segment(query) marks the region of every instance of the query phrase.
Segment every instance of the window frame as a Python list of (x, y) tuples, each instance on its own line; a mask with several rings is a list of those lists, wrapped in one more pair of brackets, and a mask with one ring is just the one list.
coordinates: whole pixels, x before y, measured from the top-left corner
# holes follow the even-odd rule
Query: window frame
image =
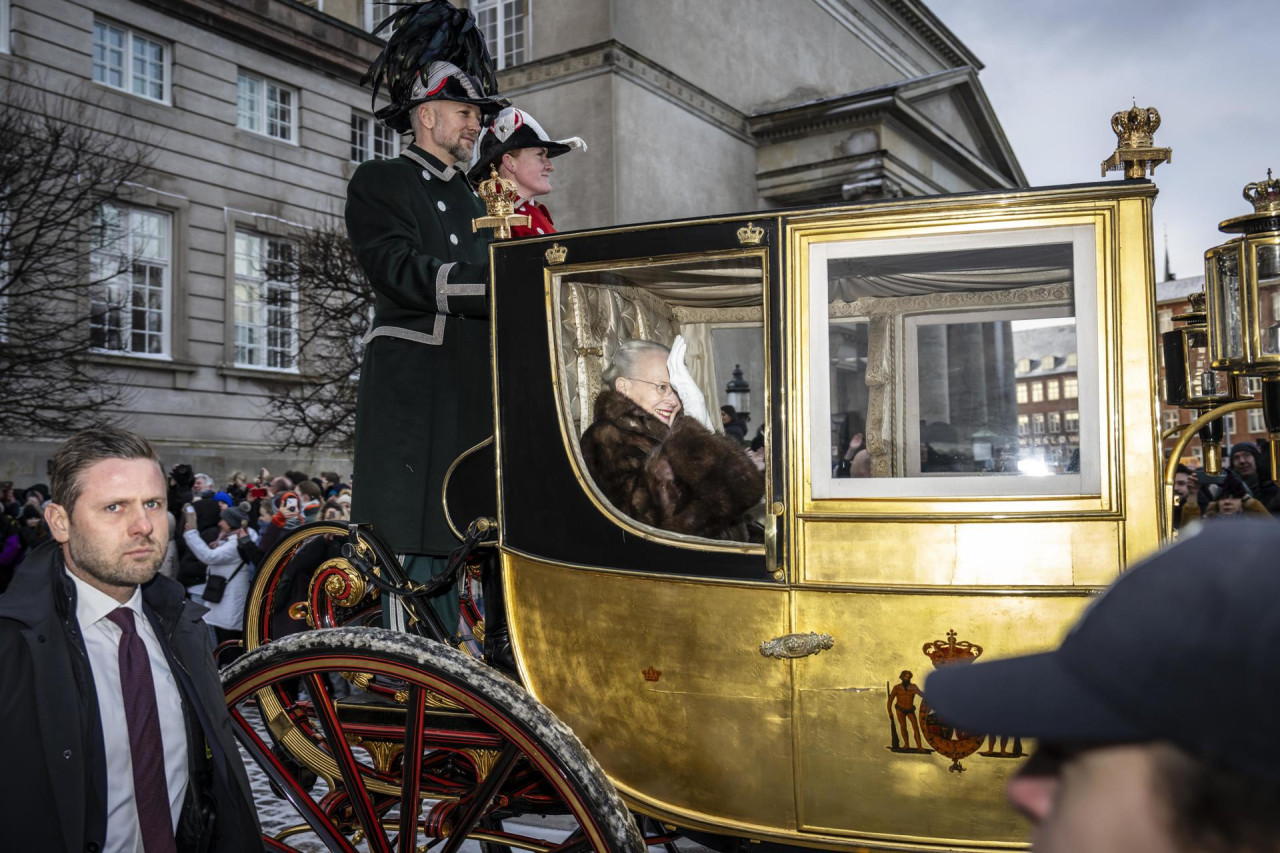
[[(290, 285), (291, 346), (289, 351), (291, 364), (286, 367), (268, 365), (272, 348), (269, 343), (270, 329), (269, 314), (271, 307), (267, 299), (267, 286), (272, 281), (264, 272), (259, 280), (264, 285), (259, 303), (264, 318), (261, 323), (241, 323), (238, 318), (238, 310), (241, 304), (237, 291), (244, 277), (238, 271), (239, 251), (239, 236), (244, 235), (263, 241), (263, 250), (257, 257), (262, 258), (270, 241), (291, 245), (296, 252), (297, 242), (290, 236), (269, 228), (262, 228), (256, 220), (232, 220), (228, 232), (228, 288), (226, 304), (228, 318), (226, 343), (227, 347), (226, 363), (234, 369), (281, 375), (296, 375), (301, 373), (301, 353), (299, 343), (301, 321), (297, 285)], [(262, 340), (253, 346), (262, 351), (262, 363), (240, 360), (238, 351), (243, 345), (238, 342), (239, 328), (250, 325), (262, 331)]]
[(1044, 382), (1038, 381), (1030, 384), (1030, 402), (1035, 403), (1039, 403), (1044, 402)]
[(1247, 417), (1247, 424), (1249, 433), (1266, 433), (1266, 429), (1264, 413), (1261, 409), (1249, 409)]
[[(94, 322), (94, 304), (100, 301), (95, 298), (98, 288), (108, 286), (109, 279), (94, 283), (89, 290), (89, 325), (91, 340), (90, 351), (96, 355), (128, 356), (153, 360), (168, 361), (173, 359), (173, 313), (174, 296), (173, 273), (176, 252), (175, 217), (172, 212), (156, 207), (120, 201), (106, 203), (129, 216), (129, 226), (122, 236), (130, 243), (128, 249), (123, 253), (107, 247), (98, 247), (91, 250), (91, 259), (102, 254), (113, 254), (129, 261), (130, 268), (117, 274), (126, 277), (128, 300), (121, 314), (128, 318), (127, 324), (122, 323), (119, 332), (121, 338), (128, 337), (129, 348), (92, 345), (92, 337), (97, 326)], [(135, 213), (154, 214), (165, 223), (165, 232), (161, 239), (167, 251), (161, 270), (161, 329), (158, 337), (161, 347), (159, 352), (140, 351), (132, 348), (133, 335), (138, 332), (133, 327), (133, 298), (137, 284), (132, 278), (132, 265), (142, 260), (153, 266), (161, 266), (161, 259), (135, 254), (133, 247), (134, 234), (133, 217)], [(141, 334), (151, 334), (145, 328)], [(90, 270), (96, 266), (91, 260)]]
[[(384, 125), (371, 115), (358, 110), (352, 109), (349, 126), (352, 138), (350, 146), (350, 153), (355, 155), (357, 146), (353, 137), (359, 132), (363, 134), (364, 140), (362, 152), (363, 156), (359, 159), (352, 157), (349, 162), (356, 164), (375, 159), (393, 159), (399, 156), (401, 139), (399, 134)], [(391, 152), (385, 156), (379, 156), (375, 151), (376, 138), (381, 132), (386, 134), (392, 148)], [(362, 130), (357, 131), (356, 122), (361, 122), (364, 126)]]
[[(1071, 223), (952, 234), (944, 233), (860, 237), (855, 234), (815, 240), (804, 247), (808, 272), (808, 341), (809, 389), (808, 412), (810, 454), (829, 447), (830, 401), (826, 366), (829, 362), (828, 335), (816, 333), (828, 327), (829, 262), (847, 258), (926, 254), (961, 249), (994, 249), (1066, 243), (1071, 244), (1074, 313), (1063, 317), (1062, 308), (1054, 307), (955, 310), (906, 314), (902, 320), (902, 344), (896, 351), (901, 378), (916, 373), (914, 326), (921, 324), (1052, 318), (1073, 319), (1076, 332), (1075, 351), (1089, 354), (1079, 370), (1099, 393), (1080, 401), (1081, 462), (1078, 472), (1044, 477), (996, 477), (919, 474), (891, 478), (835, 479), (816, 456), (810, 459), (805, 501), (913, 498), (947, 499), (955, 497), (993, 499), (1017, 495), (1038, 498), (1105, 495), (1102, 475), (1108, 446), (1100, 422), (1103, 361), (1097, 333), (1100, 282), (1097, 261), (1100, 236), (1094, 224)], [(902, 380), (905, 387), (901, 423), (909, 423), (918, 411), (918, 384)], [(910, 429), (900, 439), (907, 467), (919, 456), (919, 435)]]
[[(388, 3), (383, 0), (363, 0), (362, 5), (362, 11), (364, 27), (365, 31), (371, 33), (378, 24), (400, 8), (393, 3)], [(384, 14), (377, 16), (374, 15), (374, 7), (380, 5), (389, 6), (391, 9)], [(385, 38), (385, 36), (379, 36), (379, 38)]]
[[(90, 63), (90, 79), (94, 84), (155, 103), (171, 105), (172, 81), (172, 43), (126, 25), (117, 23), (112, 19), (94, 15), (93, 24)], [(105, 80), (98, 80), (96, 73), (97, 28), (100, 24), (105, 27), (115, 29), (124, 33), (124, 57), (122, 71), (122, 85), (116, 86)], [(163, 77), (160, 81), (162, 93), (158, 98), (148, 94), (135, 91), (135, 39), (140, 39), (160, 47), (163, 52), (161, 62)], [(3, 31), (3, 37), (6, 47), (8, 42), (7, 26)], [(0, 5), (7, 7), (10, 0), (0, 0)]]
[(11, 0), (0, 0), (0, 53), (8, 54), (12, 52), (11, 43)]
[[(285, 144), (299, 146), (300, 128), (300, 90), (281, 83), (272, 78), (250, 72), (237, 67), (237, 96), (236, 129)], [(289, 93), (291, 99), (289, 127), (290, 136), (286, 138), (269, 133), (267, 128), (270, 121), (268, 93), (269, 87), (274, 87), (279, 91)], [(259, 83), (257, 97), (261, 106), (255, 117), (261, 124), (259, 130), (242, 124), (242, 117), (247, 114), (242, 110), (240, 94), (242, 78)]]
[(1061, 382), (1056, 378), (1045, 380), (1045, 401), (1059, 401), (1060, 397)]
[[(529, 0), (472, 0), (471, 9), (476, 18), (478, 27), (485, 40), (495, 64), (495, 70), (501, 70), (532, 61), (531, 38), (531, 13)], [(519, 59), (510, 59), (504, 44), (509, 36), (506, 31), (508, 23), (505, 13), (509, 7), (521, 6), (521, 13), (512, 17), (521, 21), (521, 46), (512, 54), (519, 53)], [(488, 12), (494, 12), (494, 40), (491, 44), (481, 15)]]
[(1070, 377), (1063, 377), (1062, 382), (1062, 399), (1079, 399), (1079, 381), (1078, 376), (1072, 376)]

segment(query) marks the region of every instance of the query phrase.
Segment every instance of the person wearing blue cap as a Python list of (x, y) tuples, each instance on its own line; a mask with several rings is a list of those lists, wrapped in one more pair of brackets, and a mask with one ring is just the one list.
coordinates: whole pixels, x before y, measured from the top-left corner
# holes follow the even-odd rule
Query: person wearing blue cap
[(1280, 648), (1280, 566), (1280, 526), (1244, 520), (1234, 525), (1209, 525), (1123, 574), (1087, 611), (1055, 652), (938, 669), (924, 683), (925, 696), (940, 718), (967, 732), (1039, 738), (1039, 749), (1008, 785), (1008, 799), (1035, 824), (1032, 846), (1038, 853), (1130, 851), (1252, 853), (1280, 850), (1280, 741), (1272, 736), (1267, 722), (1280, 697), (1275, 651)]

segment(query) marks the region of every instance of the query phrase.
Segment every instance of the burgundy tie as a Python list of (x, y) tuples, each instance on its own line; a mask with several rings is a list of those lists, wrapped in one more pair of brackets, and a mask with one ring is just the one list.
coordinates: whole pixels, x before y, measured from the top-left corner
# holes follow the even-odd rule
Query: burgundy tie
[(164, 764), (164, 753), (151, 668), (146, 647), (136, 630), (133, 611), (126, 607), (121, 607), (108, 614), (108, 618), (120, 627), (123, 632), (119, 646), (119, 666), (132, 762), (134, 795), (145, 853), (173, 853), (176, 849)]

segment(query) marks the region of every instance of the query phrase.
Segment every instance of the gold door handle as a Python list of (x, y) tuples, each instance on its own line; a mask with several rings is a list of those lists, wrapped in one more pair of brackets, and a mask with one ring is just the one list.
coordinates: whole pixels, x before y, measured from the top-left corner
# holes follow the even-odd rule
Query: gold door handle
[(834, 641), (831, 635), (809, 632), (786, 635), (762, 642), (760, 646), (760, 652), (763, 656), (779, 659), (794, 659), (814, 655), (833, 647)]

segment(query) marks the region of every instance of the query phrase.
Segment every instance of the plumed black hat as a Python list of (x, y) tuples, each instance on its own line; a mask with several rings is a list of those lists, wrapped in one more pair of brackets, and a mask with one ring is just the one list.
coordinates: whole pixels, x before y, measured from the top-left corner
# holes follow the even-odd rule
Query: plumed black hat
[(391, 103), (375, 111), (376, 117), (391, 129), (404, 133), (410, 130), (410, 111), (419, 104), (433, 100), (446, 100), (478, 105), (486, 116), (499, 110), (505, 102), (497, 98), (498, 86), (492, 60), (472, 12), (454, 7), (446, 0), (429, 0), (405, 5), (378, 25), (372, 33), (390, 32), (386, 46), (361, 80), (362, 85), (372, 84), (374, 103), (384, 84)]
[(586, 144), (580, 137), (572, 137), (560, 140), (552, 140), (542, 127), (528, 112), (512, 107), (506, 107), (499, 112), (483, 127), (475, 148), (476, 153), (467, 176), (476, 184), (489, 177), (490, 166), (499, 162), (504, 154), (523, 148), (545, 148), (549, 157), (555, 157), (577, 148), (586, 149)]

